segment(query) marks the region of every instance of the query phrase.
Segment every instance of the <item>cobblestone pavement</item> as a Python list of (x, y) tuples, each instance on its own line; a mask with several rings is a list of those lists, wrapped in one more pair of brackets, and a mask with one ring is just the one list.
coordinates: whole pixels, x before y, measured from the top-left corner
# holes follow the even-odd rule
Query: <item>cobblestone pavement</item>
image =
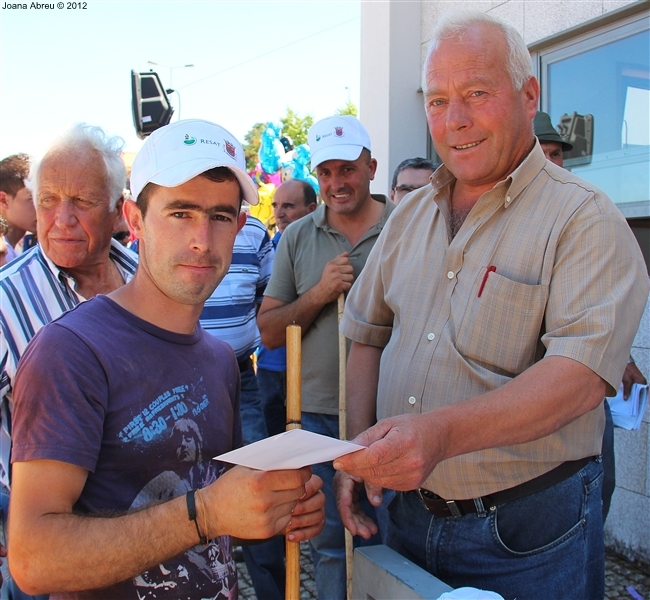
[(650, 565), (645, 564), (633, 563), (611, 552), (606, 552), (606, 567), (605, 600), (650, 600)]
[[(606, 563), (605, 600), (650, 600), (650, 565), (633, 563), (611, 552), (606, 552)], [(301, 591), (300, 600), (317, 600), (311, 557), (308, 544), (304, 542), (301, 546)], [(239, 578), (239, 600), (264, 600), (263, 598), (257, 599), (245, 563), (237, 563)]]

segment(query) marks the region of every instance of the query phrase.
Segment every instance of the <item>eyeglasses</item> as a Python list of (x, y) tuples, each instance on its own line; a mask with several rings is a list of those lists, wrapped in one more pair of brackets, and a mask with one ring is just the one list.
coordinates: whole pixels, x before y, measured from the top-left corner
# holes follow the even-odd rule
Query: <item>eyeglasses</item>
[(404, 185), (399, 185), (395, 187), (395, 191), (408, 193), (413, 191), (417, 189), (419, 189), (419, 187), (408, 185), (406, 185), (402, 184)]

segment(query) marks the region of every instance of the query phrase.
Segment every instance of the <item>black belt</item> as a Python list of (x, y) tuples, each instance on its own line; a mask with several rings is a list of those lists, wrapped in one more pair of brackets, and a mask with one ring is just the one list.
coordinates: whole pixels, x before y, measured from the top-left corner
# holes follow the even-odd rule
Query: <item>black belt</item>
[(241, 360), (238, 360), (238, 364), (240, 372), (244, 372), (249, 370), (253, 368), (253, 364), (250, 356), (246, 358)]
[(562, 481), (575, 474), (590, 462), (595, 457), (587, 457), (579, 460), (564, 462), (552, 470), (538, 477), (511, 488), (494, 493), (477, 499), (455, 500), (447, 500), (424, 488), (418, 488), (417, 493), (425, 507), (430, 513), (437, 517), (459, 517), (467, 514), (479, 512), (481, 506), (486, 510), (494, 510), (497, 505), (512, 501), (544, 490)]

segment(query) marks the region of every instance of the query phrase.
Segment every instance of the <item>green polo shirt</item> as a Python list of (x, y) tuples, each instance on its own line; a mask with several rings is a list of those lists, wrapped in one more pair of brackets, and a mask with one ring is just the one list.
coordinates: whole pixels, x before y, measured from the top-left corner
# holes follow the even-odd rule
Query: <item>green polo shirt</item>
[[(312, 213), (289, 225), (284, 232), (279, 242), (274, 260), (272, 276), (264, 294), (286, 303), (293, 302), (319, 282), (326, 263), (342, 253), (348, 252), (350, 263), (354, 269), (355, 282), (363, 268), (370, 252), (395, 206), (382, 195), (372, 195), (373, 199), (383, 203), (385, 208), (379, 223), (369, 229), (355, 246), (351, 245), (345, 237), (327, 224), (326, 215), (327, 207), (323, 203)], [(337, 303), (333, 302), (324, 307), (302, 338), (302, 411), (332, 415), (338, 415), (338, 326)]]

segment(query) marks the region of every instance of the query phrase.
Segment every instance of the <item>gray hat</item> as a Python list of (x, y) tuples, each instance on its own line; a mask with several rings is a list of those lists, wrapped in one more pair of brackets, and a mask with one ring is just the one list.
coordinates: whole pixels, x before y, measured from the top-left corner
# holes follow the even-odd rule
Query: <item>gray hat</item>
[(540, 142), (553, 142), (560, 143), (564, 152), (569, 151), (573, 149), (573, 145), (562, 138), (552, 124), (550, 115), (542, 111), (538, 111), (534, 119), (534, 134), (536, 135)]

